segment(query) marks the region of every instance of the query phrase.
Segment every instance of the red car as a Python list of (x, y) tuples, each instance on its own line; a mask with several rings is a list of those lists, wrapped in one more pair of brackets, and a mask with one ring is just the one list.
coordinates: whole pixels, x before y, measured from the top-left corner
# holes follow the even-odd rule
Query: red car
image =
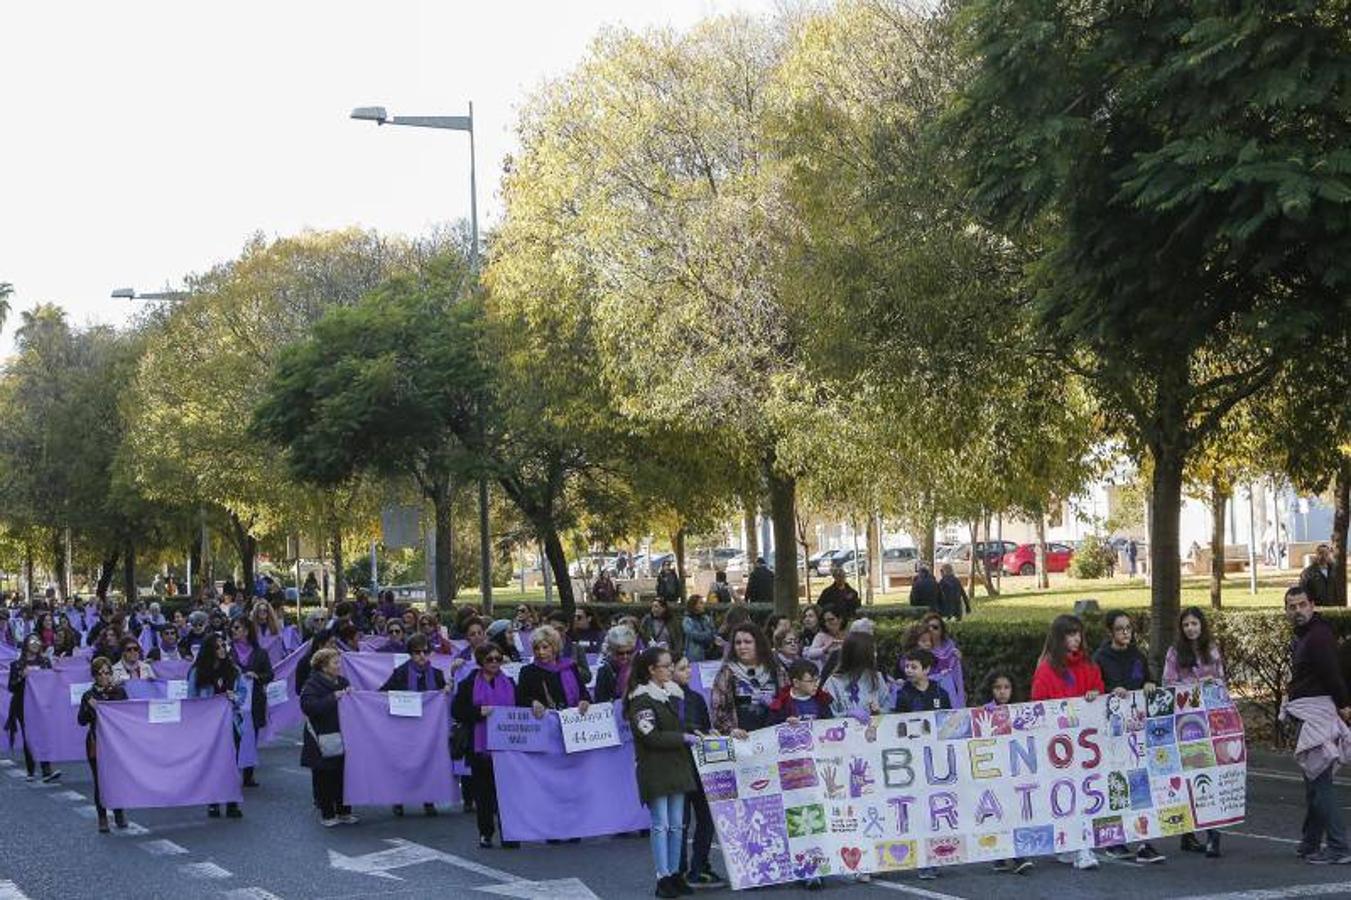
[[(1036, 573), (1036, 545), (1031, 543), (1019, 544), (1015, 549), (1005, 554), (1002, 560), (1002, 569), (1005, 575), (1032, 575)], [(1047, 543), (1045, 552), (1046, 568), (1049, 573), (1062, 573), (1068, 569), (1074, 552), (1070, 546), (1062, 543)]]

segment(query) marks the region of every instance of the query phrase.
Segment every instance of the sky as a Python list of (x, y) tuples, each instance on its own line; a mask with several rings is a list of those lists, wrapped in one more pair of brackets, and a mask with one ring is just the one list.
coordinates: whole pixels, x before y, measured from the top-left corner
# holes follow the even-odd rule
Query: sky
[(769, 15), (778, 5), (772, 0), (498, 0), (490, 3), (304, 0), (197, 3), (125, 0), (121, 2), (7, 3), (0, 6), (0, 98), (6, 111), (0, 129), (0, 281), (13, 283), (12, 313), (0, 339), (0, 354), (9, 354), (19, 312), (49, 300), (66, 308), (73, 323), (122, 322), (133, 313), (133, 301), (110, 299), (112, 289), (161, 290), (238, 253), (254, 231), (274, 236), (357, 225), (388, 233), (414, 234), (469, 215), (468, 144), (465, 133), (380, 126), (348, 119), (353, 106), (384, 105), (391, 115), (464, 114), (474, 102), (481, 227), (500, 216), (498, 185), (502, 159), (515, 149), (514, 123), (521, 104), (544, 80), (565, 73), (582, 58), (591, 39), (604, 25), (687, 27), (705, 16), (740, 11)]

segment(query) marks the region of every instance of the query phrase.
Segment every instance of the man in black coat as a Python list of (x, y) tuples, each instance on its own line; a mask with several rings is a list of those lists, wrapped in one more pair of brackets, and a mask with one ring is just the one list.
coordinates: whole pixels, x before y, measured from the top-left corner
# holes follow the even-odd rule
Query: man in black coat
[(757, 557), (754, 567), (748, 576), (744, 596), (747, 603), (772, 603), (774, 599), (774, 573), (768, 566), (764, 557)]
[(841, 621), (846, 623), (853, 621), (861, 604), (861, 600), (856, 589), (849, 585), (843, 567), (835, 566), (831, 569), (833, 581), (821, 593), (818, 599), (818, 606), (823, 614), (828, 610), (833, 611)]
[(663, 560), (657, 579), (656, 590), (658, 598), (666, 601), (671, 604), (679, 604), (681, 592), (680, 577), (672, 565), (671, 560)]
[(916, 607), (926, 607), (936, 611), (940, 610), (942, 597), (939, 585), (927, 565), (921, 564), (917, 567), (915, 578), (911, 588), (909, 600), (910, 605)]
[(940, 567), (941, 577), (938, 583), (940, 594), (940, 613), (946, 618), (955, 618), (960, 620), (964, 614), (970, 612), (970, 603), (968, 595), (962, 583), (955, 575), (951, 564), (945, 563)]
[(1330, 577), (1331, 573), (1331, 554), (1328, 545), (1320, 544), (1316, 549), (1314, 561), (1302, 571), (1299, 584), (1315, 607), (1319, 607), (1331, 605)]

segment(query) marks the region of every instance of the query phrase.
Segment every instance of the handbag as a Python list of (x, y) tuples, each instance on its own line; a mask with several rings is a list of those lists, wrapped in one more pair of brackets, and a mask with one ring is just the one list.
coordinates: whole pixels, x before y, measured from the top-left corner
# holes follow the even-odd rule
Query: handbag
[(316, 733), (309, 719), (306, 717), (306, 729), (315, 741), (322, 758), (331, 758), (343, 756), (345, 752), (345, 746), (341, 732), (336, 732), (321, 734)]
[(472, 750), (473, 742), (473, 726), (458, 722), (453, 725), (450, 736), (450, 755), (453, 760), (461, 760), (466, 758)]

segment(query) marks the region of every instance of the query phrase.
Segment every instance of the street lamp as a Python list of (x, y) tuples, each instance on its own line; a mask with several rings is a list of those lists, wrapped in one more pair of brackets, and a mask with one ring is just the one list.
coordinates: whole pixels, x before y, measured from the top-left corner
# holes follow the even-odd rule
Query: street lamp
[[(374, 122), (378, 125), (395, 125), (467, 132), (469, 136), (470, 160), (470, 198), (471, 230), (470, 265), (472, 274), (478, 273), (479, 236), (476, 193), (476, 165), (473, 120), (473, 103), (469, 102), (467, 116), (390, 116), (384, 106), (356, 107), (349, 116), (354, 120)], [(480, 475), (478, 486), (479, 498), (480, 578), (481, 600), (485, 613), (490, 613), (492, 608), (491, 549), (490, 540), (487, 475)], [(485, 432), (484, 411), (480, 403), (478, 423), (481, 441)]]
[(167, 301), (176, 302), (184, 299), (188, 296), (187, 292), (174, 291), (139, 293), (133, 288), (123, 288), (115, 289), (110, 293), (113, 299), (143, 300), (156, 301)]

